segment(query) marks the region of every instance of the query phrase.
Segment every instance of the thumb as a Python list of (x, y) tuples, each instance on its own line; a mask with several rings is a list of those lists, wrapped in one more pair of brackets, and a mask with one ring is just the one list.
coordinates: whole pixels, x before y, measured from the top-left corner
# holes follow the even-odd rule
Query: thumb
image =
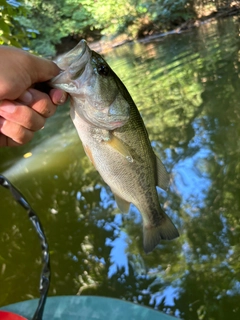
[(53, 62), (49, 60), (42, 58), (36, 56), (21, 49), (5, 46), (0, 46), (0, 99), (7, 99), (14, 100), (16, 99), (35, 83), (47, 81), (57, 75), (60, 71), (57, 65)]
[(49, 80), (59, 74), (60, 70), (60, 68), (52, 61), (39, 57), (32, 55), (31, 56), (32, 72), (31, 77), (32, 83), (43, 82)]

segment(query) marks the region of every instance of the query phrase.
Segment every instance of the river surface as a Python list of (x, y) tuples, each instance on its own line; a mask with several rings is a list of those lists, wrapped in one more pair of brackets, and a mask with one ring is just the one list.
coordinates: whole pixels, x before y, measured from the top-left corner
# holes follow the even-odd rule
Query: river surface
[[(50, 247), (52, 275), (49, 295), (96, 295), (120, 298), (154, 308), (182, 319), (231, 320), (240, 319), (240, 52), (239, 21), (231, 18), (205, 25), (190, 32), (165, 37), (153, 42), (128, 44), (118, 48), (105, 55), (106, 60), (123, 81), (137, 104), (146, 125), (153, 147), (173, 177), (167, 194), (159, 189), (159, 198), (166, 211), (178, 228), (181, 236), (170, 242), (163, 242), (151, 253), (147, 255), (143, 252), (141, 216), (133, 206), (127, 215), (120, 214), (111, 191), (95, 170), (85, 155), (80, 141), (70, 118), (68, 105), (59, 107), (57, 112), (29, 144), (18, 148), (0, 148), (0, 170), (25, 196), (38, 215), (43, 225)], [(41, 264), (41, 254), (39, 242), (25, 211), (13, 200), (8, 190), (0, 188), (0, 306), (37, 297)]]

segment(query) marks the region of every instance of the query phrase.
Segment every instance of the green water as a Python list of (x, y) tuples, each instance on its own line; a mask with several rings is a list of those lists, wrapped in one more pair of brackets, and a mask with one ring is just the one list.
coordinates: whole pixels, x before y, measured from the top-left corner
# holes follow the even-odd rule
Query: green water
[[(168, 194), (159, 190), (160, 201), (180, 231), (181, 237), (171, 242), (162, 242), (149, 256), (143, 253), (141, 218), (134, 206), (128, 215), (120, 215), (111, 192), (85, 156), (79, 139), (68, 114), (68, 106), (59, 107), (57, 114), (49, 120), (45, 128), (38, 133), (30, 144), (18, 148), (0, 149), (0, 169), (22, 192), (40, 217), (50, 245), (52, 273), (50, 295), (73, 295), (78, 294), (116, 297), (155, 308), (184, 319), (228, 320), (239, 319), (240, 313), (240, 111), (240, 53), (239, 22), (235, 19), (228, 19), (205, 25), (200, 28), (184, 34), (169, 36), (147, 44), (131, 44), (120, 47), (105, 55), (106, 59), (128, 88), (140, 110), (154, 148), (172, 175), (172, 180)], [(24, 210), (13, 201), (8, 191), (0, 188), (0, 306), (39, 296), (38, 287), (41, 264), (39, 241)], [(33, 155), (26, 159), (22, 156), (30, 151)]]

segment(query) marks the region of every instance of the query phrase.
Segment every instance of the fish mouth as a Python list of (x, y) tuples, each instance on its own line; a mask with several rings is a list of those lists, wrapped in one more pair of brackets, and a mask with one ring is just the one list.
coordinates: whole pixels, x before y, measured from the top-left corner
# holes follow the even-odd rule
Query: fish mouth
[(81, 40), (74, 48), (59, 58), (55, 61), (57, 65), (58, 65), (60, 69), (65, 70), (69, 67), (73, 65), (77, 64), (78, 60), (81, 59), (85, 52), (87, 48), (87, 43), (85, 40)]
[(91, 51), (88, 46), (86, 40), (81, 40), (73, 49), (59, 58), (55, 61), (54, 61), (57, 65), (62, 71), (55, 77), (50, 81), (50, 85), (55, 88), (59, 88), (64, 90), (70, 93), (72, 92), (67, 90), (65, 85), (81, 76), (85, 69), (85, 67), (89, 60), (91, 56)]

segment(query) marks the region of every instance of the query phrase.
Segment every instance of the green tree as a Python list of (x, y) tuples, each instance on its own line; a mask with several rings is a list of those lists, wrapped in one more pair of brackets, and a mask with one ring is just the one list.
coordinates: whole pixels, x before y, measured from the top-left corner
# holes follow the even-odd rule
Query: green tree
[(24, 5), (24, 0), (13, 0), (15, 1), (0, 0), (0, 44), (11, 45), (18, 47), (26, 46), (29, 44), (28, 39), (29, 35), (33, 33), (29, 30), (23, 26), (20, 22), (21, 19), (27, 15), (27, 11)]

